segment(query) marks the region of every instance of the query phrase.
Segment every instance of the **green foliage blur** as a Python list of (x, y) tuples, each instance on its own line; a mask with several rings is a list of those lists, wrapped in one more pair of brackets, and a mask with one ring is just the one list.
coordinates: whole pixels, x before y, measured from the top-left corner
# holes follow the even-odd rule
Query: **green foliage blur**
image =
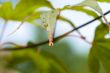
[[(48, 43), (42, 46), (34, 48), (29, 48), (22, 50), (10, 51), (6, 51), (0, 52), (0, 73), (110, 73), (110, 53), (109, 55), (110, 49), (110, 39), (105, 39), (104, 36), (109, 32), (108, 27), (104, 26), (105, 23), (102, 22), (102, 20), (98, 20), (102, 23), (96, 28), (95, 34), (94, 41), (93, 39), (92, 47), (88, 56), (89, 57), (84, 56), (80, 56), (75, 53), (74, 48), (76, 47), (70, 47), (70, 46), (66, 40), (64, 39), (57, 41), (53, 47), (48, 46)], [(50, 1), (44, 0), (19, 0), (15, 7), (14, 5), (13, 7), (13, 3), (9, 1), (0, 3), (0, 17), (4, 19), (6, 21), (10, 20), (17, 21), (24, 21), (29, 23), (35, 26), (38, 26), (38, 23), (35, 22), (36, 19), (40, 18), (40, 12), (37, 12), (36, 10), (42, 7), (47, 7), (51, 9), (55, 9), (51, 3)], [(68, 5), (61, 9), (62, 11), (65, 10), (74, 10), (83, 12), (90, 16), (94, 17), (94, 18), (98, 16), (99, 15), (95, 12), (89, 9), (83, 8), (86, 6), (88, 6), (92, 8), (98, 12), (102, 15), (103, 15), (99, 6), (97, 5), (95, 6), (90, 4), (92, 3), (97, 4), (95, 0), (85, 0), (85, 2), (81, 4), (78, 4), (82, 6), (68, 6)], [(48, 37), (44, 34), (46, 33), (39, 30), (36, 32), (40, 33), (32, 36), (38, 35), (37, 36), (36, 40), (41, 41), (42, 41), (43, 38)], [(71, 26), (75, 28), (74, 24), (69, 20), (62, 16), (60, 16), (59, 19), (70, 24)], [(109, 0), (99, 0), (97, 1), (104, 2), (110, 2)], [(32, 45), (33, 45), (33, 43), (29, 41), (27, 45), (27, 46)], [(16, 1), (18, 0), (14, 0)], [(28, 20), (27, 18), (28, 16)]]

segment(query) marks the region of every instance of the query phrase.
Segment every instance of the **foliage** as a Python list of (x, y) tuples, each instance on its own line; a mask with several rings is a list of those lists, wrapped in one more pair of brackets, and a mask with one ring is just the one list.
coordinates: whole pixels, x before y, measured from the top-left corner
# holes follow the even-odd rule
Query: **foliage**
[[(97, 12), (104, 18), (105, 22), (104, 24), (102, 20), (100, 20), (101, 24), (96, 28), (95, 35), (89, 55), (88, 59), (89, 72), (84, 70), (84, 73), (88, 73), (90, 72), (93, 73), (100, 73), (101, 66), (102, 68), (103, 66), (105, 73), (110, 73), (110, 69), (109, 71), (110, 65), (110, 54), (109, 56), (110, 48), (109, 50), (110, 39), (106, 39), (105, 36), (106, 35), (108, 34), (109, 28), (109, 24), (103, 13), (101, 8), (100, 7), (97, 2), (110, 2), (110, 0), (87, 0), (81, 2), (81, 3), (71, 6), (73, 5), (67, 5), (62, 8), (57, 8), (59, 9), (54, 8), (50, 1), (44, 0), (21, 0), (15, 5), (17, 6), (13, 6), (13, 3), (9, 1), (10, 2), (5, 2), (1, 3), (0, 8), (0, 17), (4, 19), (6, 21), (12, 20), (13, 21), (20, 21), (21, 23), (20, 27), (16, 30), (20, 30), (19, 29), (24, 22), (27, 22), (33, 25), (42, 25), (41, 27), (47, 30), (49, 34), (49, 41), (51, 44), (49, 45), (52, 45), (53, 41), (54, 41), (53, 38), (55, 28), (56, 20), (61, 20), (61, 21), (69, 23), (73, 28), (77, 28), (76, 27), (73, 22), (68, 19), (67, 18), (60, 15), (61, 12), (67, 10), (72, 10), (79, 11), (85, 13), (90, 16), (94, 17), (94, 18), (98, 16)], [(10, 51), (5, 55), (1, 55), (0, 58), (0, 62), (1, 64), (0, 69), (0, 73), (78, 73), (75, 69), (75, 68), (78, 69), (80, 65), (76, 65), (76, 59), (80, 60), (79, 59), (79, 57), (75, 55), (70, 46), (65, 42), (59, 41), (52, 47), (48, 47), (50, 46), (46, 45), (39, 47), (33, 48), (33, 44), (35, 47), (35, 44), (31, 42), (28, 43), (27, 46), (32, 46), (32, 48), (25, 47), (27, 48), (24, 50), (22, 50), (22, 46), (16, 45), (14, 43), (15, 47), (13, 48), (18, 48), (21, 50), (15, 51)], [(47, 11), (43, 10), (44, 11), (38, 11), (40, 10), (38, 9), (43, 7), (47, 7), (51, 10)], [(85, 40), (85, 39), (78, 30), (76, 31), (80, 34), (81, 38)], [(87, 6), (91, 8), (95, 11), (85, 8)], [(82, 60), (81, 59), (82, 63), (81, 61), (82, 64), (86, 61)], [(36, 23), (37, 20), (40, 20), (41, 23), (38, 22)], [(87, 67), (85, 65), (85, 70), (86, 70)], [(46, 36), (44, 35), (42, 34), (42, 36)]]

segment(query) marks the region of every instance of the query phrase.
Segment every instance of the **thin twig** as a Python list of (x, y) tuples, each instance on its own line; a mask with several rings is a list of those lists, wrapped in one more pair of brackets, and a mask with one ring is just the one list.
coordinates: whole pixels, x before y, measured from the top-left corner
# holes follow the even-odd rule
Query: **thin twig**
[[(76, 28), (76, 27), (73, 22), (72, 22), (66, 18), (61, 16), (58, 18), (61, 20), (63, 20), (69, 23), (69, 25), (70, 23), (72, 27), (75, 28)], [(77, 30), (76, 31), (82, 38), (86, 38), (79, 32), (81, 31)]]
[[(0, 51), (15, 51), (20, 50), (31, 49), (29, 48), (33, 49), (31, 48), (36, 49), (35, 47), (41, 46), (48, 43), (48, 39), (47, 41), (39, 42), (41, 43), (30, 45), (25, 46), (27, 47), (23, 47), (9, 48), (4, 48), (0, 49)], [(76, 28), (65, 33), (60, 36), (59, 36), (55, 38), (54, 37), (54, 42), (55, 42), (63, 38), (74, 31), (79, 29), (87, 25), (88, 25), (93, 22), (101, 18), (103, 16), (99, 16), (99, 17), (94, 18), (96, 19), (91, 20), (84, 24)], [(107, 11), (107, 12), (103, 14), (106, 15), (110, 13), (110, 11)]]
[(24, 45), (17, 44), (13, 42), (7, 42), (0, 45), (4, 46), (9, 45), (10, 45), (18, 47), (22, 47), (20, 46), (24, 47)]
[(92, 43), (85, 38), (85, 37), (74, 35), (69, 35), (66, 37), (75, 37), (83, 40), (87, 43), (91, 45)]
[(5, 20), (3, 26), (0, 36), (0, 43), (1, 45), (2, 39), (3, 38), (6, 28), (7, 24), (7, 20)]
[(19, 29), (20, 29), (20, 27), (24, 24), (26, 20), (30, 18), (32, 16), (34, 16), (34, 14), (29, 14), (31, 15), (26, 16), (21, 22), (19, 26), (12, 32), (7, 35), (9, 36), (13, 34)]

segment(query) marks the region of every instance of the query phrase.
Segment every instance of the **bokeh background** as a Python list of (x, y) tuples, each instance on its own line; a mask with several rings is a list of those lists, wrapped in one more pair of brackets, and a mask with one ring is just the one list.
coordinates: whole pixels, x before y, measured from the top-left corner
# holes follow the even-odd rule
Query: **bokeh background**
[[(36, 47), (39, 50), (24, 50), (14, 51), (12, 57), (12, 53), (10, 56), (10, 52), (0, 52), (0, 61), (1, 59), (0, 68), (0, 73), (49, 73), (63, 73), (67, 68), (68, 72), (66, 73), (89, 73), (88, 64), (88, 56), (91, 46), (92, 45), (86, 42), (82, 39), (77, 37), (72, 36), (68, 36), (64, 38), (55, 43), (53, 47), (49, 47), (48, 44), (42, 46)], [(44, 41), (48, 39), (47, 32), (41, 27), (25, 22), (21, 28), (15, 33), (9, 36), (8, 35), (9, 33), (13, 31), (19, 26), (20, 22), (19, 21), (15, 21), (9, 20), (11, 21), (8, 21), (7, 25), (2, 41), (2, 43), (9, 42), (13, 42), (20, 45), (25, 46), (29, 41), (34, 43), (38, 43)], [(73, 22), (76, 26), (77, 27), (93, 19), (93, 17), (91, 16), (89, 16), (85, 13), (79, 11), (71, 10), (66, 10), (62, 12), (61, 15), (67, 18)], [(91, 24), (80, 29), (79, 30), (83, 36), (85, 36), (88, 41), (91, 42), (92, 42), (94, 37), (94, 33), (96, 28), (100, 23), (99, 21), (96, 21), (92, 23)], [(56, 37), (74, 28), (67, 23), (59, 20), (58, 22), (57, 20), (57, 26), (55, 31), (55, 35)], [(55, 8), (61, 8), (66, 5), (74, 5), (84, 0), (50, 0)], [(110, 10), (110, 4), (108, 3), (99, 3), (104, 13), (109, 10)], [(10, 1), (13, 3), (13, 7), (19, 1), (17, 0), (0, 0), (0, 3)], [(1, 17), (0, 20), (0, 33), (2, 29), (3, 27), (4, 21)], [(38, 10), (48, 10), (48, 8), (47, 7), (43, 7)], [(80, 35), (76, 33), (78, 32), (74, 32), (69, 35), (75, 35), (79, 36)], [(109, 13), (106, 17), (109, 19), (110, 19), (110, 15)], [(92, 8), (86, 7), (90, 9)], [(50, 65), (51, 63), (51, 67), (49, 67)], [(101, 72), (103, 73), (103, 69)], [(29, 48), (32, 49), (34, 48)]]

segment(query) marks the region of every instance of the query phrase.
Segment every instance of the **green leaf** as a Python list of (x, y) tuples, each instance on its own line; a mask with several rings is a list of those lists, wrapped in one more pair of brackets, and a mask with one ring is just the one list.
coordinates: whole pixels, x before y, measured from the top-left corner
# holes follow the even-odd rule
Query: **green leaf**
[(104, 19), (107, 25), (109, 25), (109, 24), (102, 11), (102, 10), (98, 4), (96, 0), (86, 0), (82, 2), (75, 6), (88, 6), (92, 8), (102, 15), (102, 16)]
[[(40, 52), (44, 55), (42, 56), (46, 56), (46, 57), (51, 59), (55, 61), (60, 67), (62, 67), (63, 70), (67, 73), (75, 73), (73, 72), (77, 73), (79, 73), (75, 71), (76, 67), (77, 67), (78, 70), (79, 68), (79, 66), (75, 63), (77, 62), (79, 64), (77, 61), (79, 60), (75, 61), (76, 60), (78, 56), (76, 58), (75, 53), (75, 52), (71, 50), (75, 49), (69, 46), (69, 42), (68, 44), (65, 40), (62, 41), (57, 42), (59, 43), (54, 43), (56, 44), (52, 47), (50, 47), (47, 45), (42, 46), (42, 51)], [(56, 72), (56, 69), (55, 72), (53, 67), (52, 72), (49, 73), (63, 73), (61, 72)]]
[[(46, 0), (21, 0), (16, 6), (14, 10), (14, 14), (12, 15), (17, 15), (13, 17), (16, 19), (16, 18), (20, 19), (23, 19), (27, 16), (33, 13), (34, 11), (35, 13), (35, 10), (41, 7), (46, 6), (52, 8), (52, 5), (50, 4), (51, 3)], [(21, 13), (21, 11), (22, 11), (22, 12)]]
[[(50, 69), (54, 71), (50, 73), (56, 73), (54, 72), (60, 73), (69, 73), (67, 72), (66, 71), (66, 70), (62, 68), (62, 66), (54, 60), (50, 59), (49, 61), (51, 65), (51, 68), (55, 68), (54, 69)], [(59, 72), (57, 72), (57, 71), (58, 71)]]
[(49, 63), (46, 58), (45, 58), (39, 53), (37, 52), (36, 54), (35, 49), (34, 52), (33, 50), (30, 54), (31, 59), (32, 57), (33, 63), (34, 61), (37, 67), (41, 73), (48, 73), (49, 67), (50, 67)]
[[(9, 20), (22, 20), (31, 15), (34, 13), (38, 16), (39, 16), (39, 12), (38, 15), (35, 13), (38, 13), (34, 11), (37, 11), (35, 10), (41, 7), (46, 7), (44, 6), (48, 7), (53, 8), (50, 2), (46, 0), (20, 0), (18, 4), (13, 8), (11, 2), (3, 2), (5, 3), (1, 4), (2, 6), (0, 8), (0, 16), (6, 19), (7, 18)], [(33, 14), (33, 16), (35, 20), (35, 16)]]
[[(42, 51), (41, 54), (48, 59), (49, 63), (50, 63), (51, 67), (50, 67), (51, 68), (50, 71), (52, 71), (51, 73), (56, 73), (56, 71), (58, 71), (58, 73), (68, 73), (68, 70), (64, 63), (62, 62), (62, 60), (57, 57), (56, 55), (48, 51)], [(53, 72), (53, 70), (55, 71)], [(54, 70), (55, 69), (55, 70)]]
[(24, 50), (22, 51), (18, 51), (12, 52), (12, 57), (10, 61), (9, 62), (8, 68), (9, 66), (9, 68), (13, 68), (18, 70), (24, 73), (31, 73), (27, 71), (33, 71), (31, 72), (36, 73), (38, 71), (42, 73), (48, 73), (49, 67), (49, 62), (46, 60), (48, 59), (46, 59), (35, 50)]
[(23, 51), (19, 50), (21, 51), (16, 51), (12, 52), (12, 54), (10, 60), (8, 60), (8, 68), (13, 69), (15, 69), (21, 72), (26, 73), (30, 73), (32, 70), (32, 73), (40, 72), (41, 73), (48, 73), (52, 71), (52, 70), (59, 71), (56, 73), (68, 73), (66, 68), (65, 65), (63, 65), (61, 60), (56, 57), (55, 56), (54, 54), (49, 52), (43, 51), (43, 53), (39, 53), (39, 51), (33, 50), (21, 50)]
[(100, 2), (110, 2), (110, 0), (97, 0)]
[(88, 60), (90, 72), (93, 73), (99, 73), (99, 70), (100, 66), (99, 61), (96, 57), (96, 55), (95, 57), (96, 53), (92, 48), (89, 55), (89, 62)]
[(86, 0), (77, 5), (80, 6), (88, 6), (92, 8), (101, 14), (103, 14), (101, 9), (96, 0)]
[[(16, 29), (12, 32), (8, 35), (10, 35), (17, 31), (23, 24), (23, 23), (27, 21), (31, 22), (31, 21), (40, 17), (40, 13), (35, 11), (37, 10), (36, 9), (40, 8), (41, 7), (46, 6), (52, 8), (52, 6), (50, 2), (46, 0), (20, 0), (20, 1), (13, 10), (14, 11), (10, 10), (9, 10), (8, 6), (9, 7), (12, 9), (12, 4), (11, 3), (9, 4), (3, 4), (2, 8), (1, 6), (1, 12), (3, 13), (0, 13), (2, 15), (0, 16), (8, 20), (17, 20), (22, 21), (20, 25), (19, 25), (17, 29)], [(8, 11), (5, 10), (8, 8)]]
[(12, 11), (13, 11), (11, 2), (6, 2), (1, 5), (3, 6), (0, 6), (0, 17), (2, 17), (6, 20), (10, 19), (11, 15), (12, 15)]
[(54, 30), (54, 26), (56, 23), (57, 17), (59, 14), (59, 10), (51, 10), (53, 11), (48, 11), (42, 12), (40, 16), (41, 16), (40, 19), (41, 17), (42, 24), (41, 25), (48, 31), (53, 31)]
[(87, 9), (82, 6), (66, 6), (62, 9), (64, 10), (71, 9), (69, 10), (74, 10), (86, 13), (86, 14), (91, 16), (96, 17), (98, 16), (94, 11)]
[[(104, 25), (101, 25), (97, 27), (95, 33), (95, 37), (94, 41), (99, 41), (104, 39), (105, 41), (106, 39), (104, 37), (108, 32), (107, 33), (108, 27)], [(104, 24), (103, 22), (102, 24)], [(102, 34), (102, 32), (103, 32), (103, 33)]]
[(106, 35), (108, 34), (107, 30), (108, 32), (108, 27), (105, 26), (101, 24), (101, 25), (97, 27), (95, 34), (95, 36), (92, 46), (90, 53), (89, 59), (90, 71), (91, 69), (93, 73), (98, 73), (99, 68), (97, 67), (96, 69), (96, 66), (100, 65), (98, 64), (99, 62), (100, 60), (100, 62), (103, 66), (105, 70), (106, 73), (110, 73), (110, 68), (109, 70), (110, 66), (110, 53), (109, 55), (110, 51), (110, 47), (109, 49), (110, 45), (110, 39), (106, 39), (105, 36)]

